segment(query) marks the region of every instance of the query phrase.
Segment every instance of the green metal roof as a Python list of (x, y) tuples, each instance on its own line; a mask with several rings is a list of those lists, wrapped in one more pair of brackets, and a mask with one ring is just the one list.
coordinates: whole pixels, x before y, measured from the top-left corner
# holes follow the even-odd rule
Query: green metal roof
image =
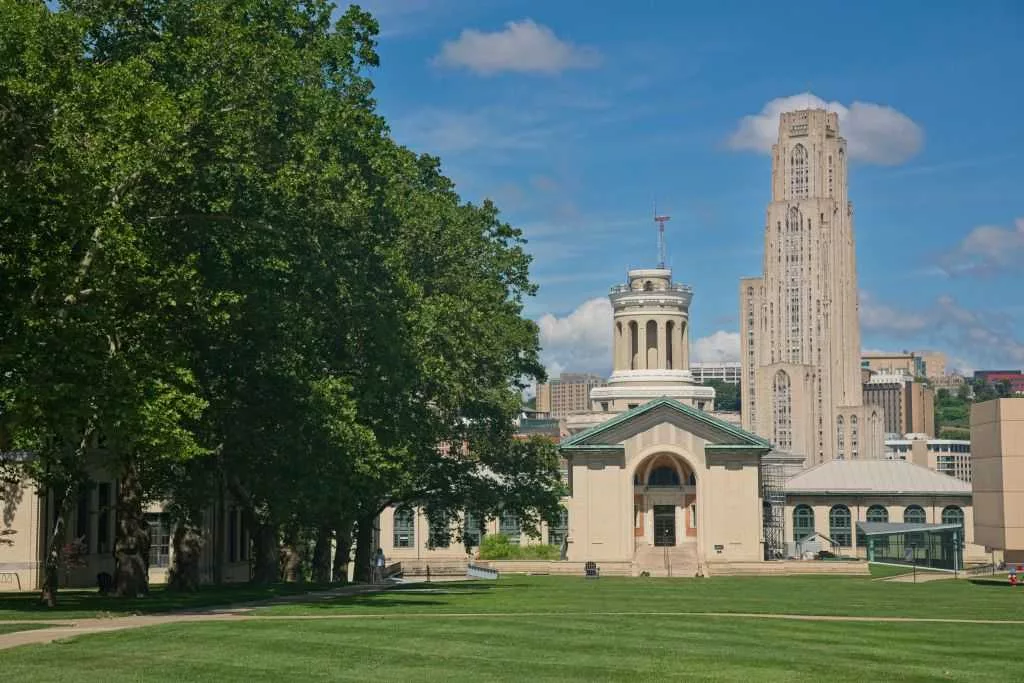
[(563, 440), (560, 445), (562, 449), (583, 449), (594, 448), (584, 442), (594, 437), (609, 431), (635, 418), (663, 407), (668, 408), (724, 433), (725, 436), (735, 441), (727, 445), (771, 449), (770, 442), (727, 422), (713, 417), (707, 413), (667, 397), (661, 397), (620, 414), (605, 422)]

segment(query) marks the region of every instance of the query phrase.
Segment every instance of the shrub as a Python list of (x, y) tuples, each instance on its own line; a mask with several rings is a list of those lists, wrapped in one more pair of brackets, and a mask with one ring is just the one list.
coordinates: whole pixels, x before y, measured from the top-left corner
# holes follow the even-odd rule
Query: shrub
[(489, 534), (483, 537), (479, 552), (479, 559), (484, 560), (558, 560), (560, 556), (560, 549), (556, 546), (547, 544), (527, 545), (512, 544), (507, 536), (500, 534)]

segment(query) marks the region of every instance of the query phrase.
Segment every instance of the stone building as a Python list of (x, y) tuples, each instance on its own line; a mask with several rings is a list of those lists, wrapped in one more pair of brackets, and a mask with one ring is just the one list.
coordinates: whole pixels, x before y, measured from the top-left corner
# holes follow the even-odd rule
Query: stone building
[(763, 275), (741, 279), (740, 298), (743, 427), (772, 441), (777, 448), (804, 456), (809, 466), (835, 459), (875, 459), (881, 456), (884, 437), (883, 416), (878, 408), (864, 405), (862, 398), (857, 282), (852, 203), (848, 199), (846, 141), (840, 136), (838, 115), (819, 108), (785, 113), (780, 117), (778, 142), (772, 148), (771, 196), (764, 229)]

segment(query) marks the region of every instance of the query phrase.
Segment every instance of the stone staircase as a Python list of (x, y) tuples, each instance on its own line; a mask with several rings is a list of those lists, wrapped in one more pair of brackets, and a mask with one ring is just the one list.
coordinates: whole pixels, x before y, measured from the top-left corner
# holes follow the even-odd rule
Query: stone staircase
[(646, 572), (653, 577), (671, 577), (692, 578), (697, 574), (699, 566), (696, 543), (688, 543), (668, 548), (648, 546), (641, 546), (635, 553), (632, 565), (632, 572), (634, 576), (639, 576), (642, 572)]

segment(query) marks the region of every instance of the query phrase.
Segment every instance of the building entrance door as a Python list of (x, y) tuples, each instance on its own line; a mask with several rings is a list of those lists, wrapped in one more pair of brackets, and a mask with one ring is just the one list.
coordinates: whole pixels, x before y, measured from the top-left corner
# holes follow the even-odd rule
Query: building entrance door
[(674, 505), (655, 505), (653, 511), (654, 546), (659, 547), (670, 547), (676, 545), (676, 510)]

